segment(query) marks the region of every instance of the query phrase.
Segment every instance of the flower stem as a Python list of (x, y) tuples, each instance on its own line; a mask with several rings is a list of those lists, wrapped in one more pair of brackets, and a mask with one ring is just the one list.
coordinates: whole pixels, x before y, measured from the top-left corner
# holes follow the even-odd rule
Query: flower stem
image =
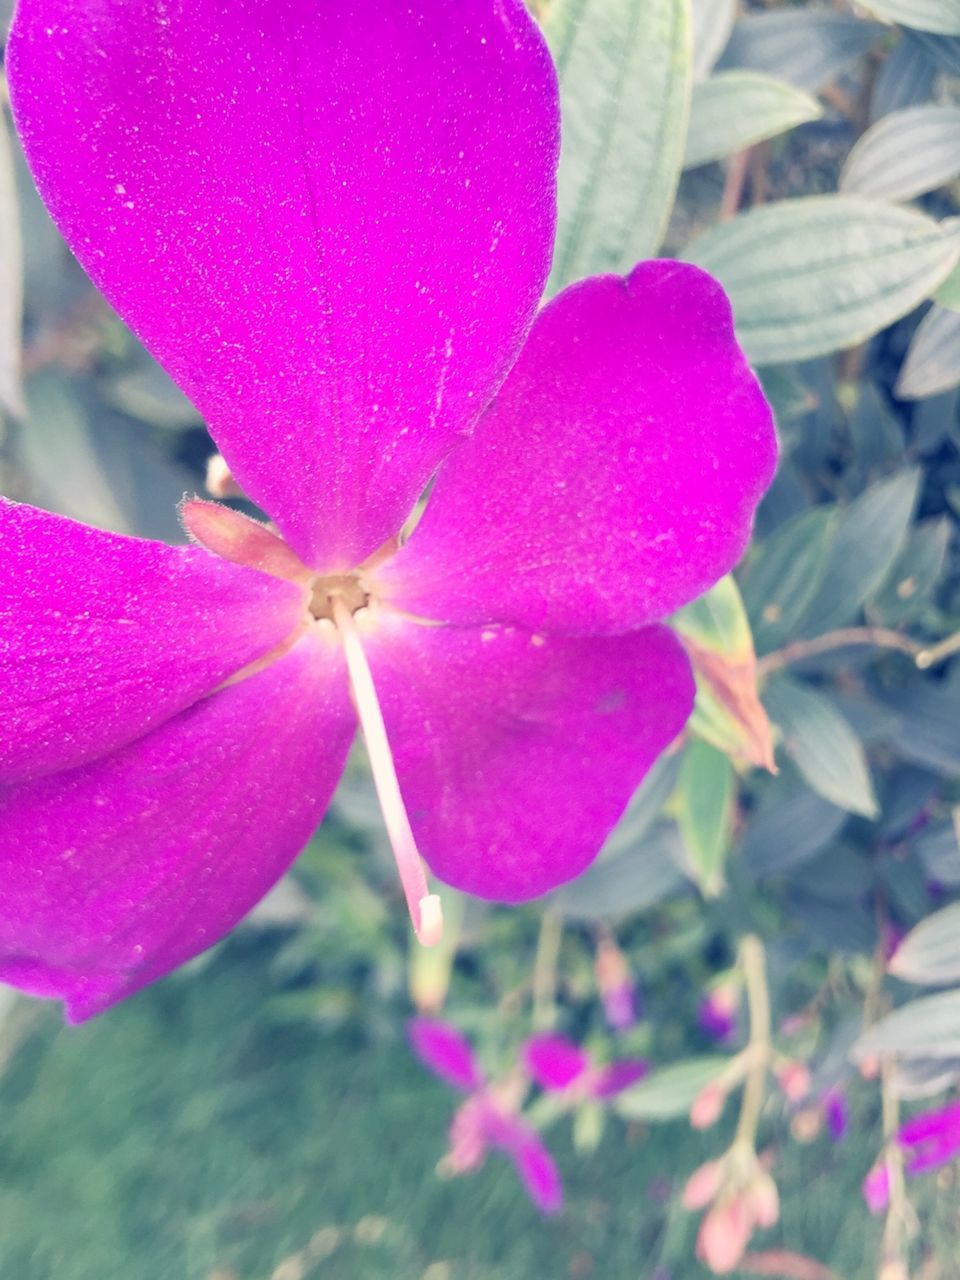
[(766, 978), (764, 948), (759, 938), (749, 933), (740, 942), (740, 961), (744, 975), (750, 1023), (750, 1040), (746, 1052), (750, 1065), (746, 1076), (734, 1145), (755, 1149), (759, 1117), (765, 1094), (766, 1079), (771, 1057), (771, 1021), (769, 995)]
[(415, 932), (419, 941), (426, 946), (435, 946), (442, 938), (442, 911), (439, 897), (429, 891), (422, 863), (402, 797), (381, 711), (372, 676), (351, 611), (339, 595), (331, 595), (331, 609), (343, 646), (354, 700), (371, 767), (375, 786)]
[(556, 1011), (557, 967), (563, 927), (560, 912), (546, 908), (541, 917), (533, 974), (533, 1025), (535, 1030), (548, 1030), (554, 1025)]

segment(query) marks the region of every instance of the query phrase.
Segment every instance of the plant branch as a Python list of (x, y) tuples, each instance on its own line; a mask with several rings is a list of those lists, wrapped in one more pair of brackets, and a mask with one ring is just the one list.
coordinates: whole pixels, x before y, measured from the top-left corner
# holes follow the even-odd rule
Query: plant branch
[[(807, 640), (798, 640), (768, 654), (757, 661), (757, 678), (766, 676), (800, 661), (844, 648), (865, 645), (897, 651), (909, 655), (920, 666), (933, 665), (930, 661), (922, 662), (920, 657), (934, 653), (934, 649), (927, 649), (917, 641), (894, 630), (875, 626), (862, 626), (839, 629)], [(956, 645), (960, 650), (960, 640), (953, 636)], [(945, 642), (935, 648), (941, 649), (949, 642)]]
[(750, 1039), (746, 1052), (751, 1062), (746, 1076), (734, 1145), (755, 1149), (759, 1117), (765, 1095), (766, 1079), (771, 1057), (771, 1020), (769, 994), (766, 977), (764, 947), (757, 935), (747, 934), (740, 942), (740, 961), (744, 975), (750, 1024)]

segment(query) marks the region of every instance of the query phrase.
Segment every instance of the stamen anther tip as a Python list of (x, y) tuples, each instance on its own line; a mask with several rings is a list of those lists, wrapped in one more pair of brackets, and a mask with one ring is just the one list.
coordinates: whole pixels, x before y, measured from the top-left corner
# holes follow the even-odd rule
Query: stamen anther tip
[(416, 931), (418, 940), (424, 947), (432, 947), (438, 945), (442, 938), (443, 930), (443, 924), (442, 905), (439, 896), (435, 894), (430, 894), (421, 898), (418, 904), (419, 926)]

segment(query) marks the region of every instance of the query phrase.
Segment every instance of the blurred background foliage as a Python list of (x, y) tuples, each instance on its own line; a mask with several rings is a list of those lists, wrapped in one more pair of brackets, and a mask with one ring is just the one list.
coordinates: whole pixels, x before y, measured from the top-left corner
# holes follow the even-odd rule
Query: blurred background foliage
[[(960, 1078), (960, 559), (960, 1), (872, 0), (866, 5), (688, 0), (537, 0), (561, 78), (564, 119), (559, 235), (551, 288), (657, 254), (686, 258), (716, 273), (732, 296), (739, 334), (778, 413), (783, 458), (747, 556), (734, 576), (674, 620), (696, 664), (700, 695), (691, 730), (646, 781), (598, 862), (580, 881), (525, 909), (497, 909), (447, 896), (450, 944), (435, 954), (411, 949), (362, 760), (297, 869), (233, 938), (180, 973), (84, 1028), (61, 1030), (56, 1010), (4, 995), (0, 1041), (0, 1275), (18, 1280), (301, 1280), (305, 1278), (693, 1280), (708, 1273), (695, 1257), (696, 1220), (680, 1204), (686, 1178), (745, 1129), (781, 1189), (781, 1221), (755, 1238), (737, 1273), (817, 1280), (956, 1280), (960, 1242), (954, 1168), (905, 1184), (895, 1165), (890, 1212), (872, 1220), (858, 1186), (905, 1114), (943, 1098)], [(11, 137), (0, 137), (0, 490), (108, 529), (180, 541), (176, 501), (200, 486), (211, 445), (196, 414), (87, 283), (46, 218)], [(604, 1055), (645, 1054), (655, 1070), (604, 1114), (593, 1104), (533, 1106), (568, 1184), (565, 1216), (545, 1223), (523, 1199), (505, 1161), (454, 1182), (434, 1176), (453, 1102), (411, 1057), (402, 1032), (412, 1008), (444, 1015), (471, 1035), (488, 1070), (507, 1069), (530, 1028), (559, 1028)], [(852, 1117), (841, 1142), (825, 1135), (826, 1097), (842, 1095)], [(719, 1100), (717, 1122), (693, 1128), (687, 1115), (705, 1095)], [(731, 1015), (724, 1037), (702, 1015), (718, 991)], [(745, 992), (744, 938), (762, 940)], [(611, 1013), (615, 984), (633, 1000), (634, 1016)], [(771, 1043), (762, 1028), (765, 999), (772, 1005)]]

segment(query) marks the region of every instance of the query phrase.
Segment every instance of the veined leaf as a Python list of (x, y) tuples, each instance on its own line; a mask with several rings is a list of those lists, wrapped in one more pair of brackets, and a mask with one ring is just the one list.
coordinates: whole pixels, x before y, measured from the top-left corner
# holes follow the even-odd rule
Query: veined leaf
[(834, 532), (836, 517), (832, 507), (819, 507), (795, 517), (776, 529), (772, 535), (752, 548), (741, 578), (743, 597), (752, 624), (757, 651), (764, 653), (774, 648), (788, 638), (811, 600), (824, 573), (826, 550)]
[(694, 81), (702, 80), (707, 76), (722, 53), (730, 37), (736, 16), (737, 0), (692, 0), (691, 10), (692, 24), (692, 71)]
[(822, 113), (819, 103), (808, 94), (779, 79), (764, 73), (746, 70), (717, 72), (694, 87), (689, 127), (684, 158), (684, 168), (690, 168), (728, 156), (743, 148), (820, 117)]
[(960, 981), (960, 903), (953, 903), (926, 918), (908, 934), (897, 949), (888, 966), (890, 972), (905, 981), (927, 985), (943, 985)]
[(704, 741), (692, 739), (685, 748), (676, 798), (676, 816), (697, 884), (706, 896), (718, 894), (723, 884), (723, 867), (732, 837), (734, 782), (732, 766), (726, 755)]
[(846, 193), (893, 201), (905, 201), (944, 185), (960, 173), (960, 106), (925, 104), (892, 112), (866, 131), (850, 152), (840, 178), (840, 189)]
[(876, 16), (921, 31), (941, 35), (960, 36), (960, 9), (955, 0), (868, 0), (867, 6)]
[(751, 359), (760, 364), (809, 358), (858, 343), (913, 309), (942, 283), (960, 258), (960, 229), (943, 226), (916, 211), (845, 196), (817, 196), (779, 202), (753, 210), (707, 231), (691, 244), (685, 256), (718, 277), (731, 296), (738, 335)]
[(702, 1089), (723, 1074), (730, 1060), (722, 1055), (707, 1055), (674, 1064), (656, 1071), (618, 1096), (614, 1104), (615, 1109), (623, 1116), (633, 1119), (668, 1120), (685, 1115)]
[(840, 513), (826, 556), (818, 587), (797, 622), (796, 628), (802, 636), (817, 635), (848, 622), (886, 578), (905, 544), (918, 491), (919, 471), (911, 468), (869, 488)]
[(924, 317), (912, 339), (896, 385), (896, 394), (905, 399), (922, 399), (948, 390), (960, 384), (960, 312), (935, 305)]
[(849, 723), (831, 701), (820, 691), (781, 676), (771, 681), (763, 696), (772, 719), (782, 730), (784, 748), (809, 785), (828, 801), (847, 811), (873, 817), (877, 812), (877, 804), (863, 747)]
[(550, 288), (555, 290), (575, 279), (606, 271), (627, 270), (640, 260), (654, 255), (662, 239), (679, 180), (689, 111), (691, 76), (689, 0), (554, 0), (543, 24), (560, 77), (563, 132), (558, 184), (559, 214), (557, 242)]
[(910, 1057), (935, 1058), (950, 1058), (960, 1055), (960, 990), (952, 990), (912, 1001), (895, 1010), (868, 1029), (853, 1046), (853, 1055), (858, 1058), (876, 1054), (898, 1053)]
[(751, 14), (738, 21), (719, 65), (724, 69), (741, 68), (768, 72), (810, 92), (816, 92), (835, 78), (837, 74), (858, 57), (862, 56), (884, 32), (884, 25), (865, 21), (850, 14), (824, 8), (814, 9), (805, 7), (785, 9), (770, 13)]
[(953, 310), (960, 311), (960, 265), (957, 265), (946, 278), (933, 295), (934, 302), (939, 305)]

